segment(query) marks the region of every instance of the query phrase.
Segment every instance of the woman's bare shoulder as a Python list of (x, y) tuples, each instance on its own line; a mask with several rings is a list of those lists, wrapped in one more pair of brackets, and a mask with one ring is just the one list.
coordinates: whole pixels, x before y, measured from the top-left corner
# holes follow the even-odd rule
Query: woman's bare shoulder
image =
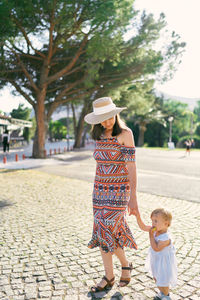
[(121, 135), (120, 133), (120, 138), (122, 142), (122, 144), (124, 144), (126, 146), (131, 147), (135, 146), (134, 141), (134, 139), (132, 131), (130, 128), (127, 127), (123, 129)]

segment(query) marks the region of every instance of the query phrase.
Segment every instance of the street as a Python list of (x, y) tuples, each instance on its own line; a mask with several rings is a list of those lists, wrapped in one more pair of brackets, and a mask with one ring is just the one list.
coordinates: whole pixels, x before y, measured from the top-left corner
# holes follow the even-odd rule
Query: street
[[(164, 150), (137, 148), (136, 151), (136, 159), (138, 175), (138, 191), (158, 195), (167, 196), (172, 198), (188, 200), (189, 201), (200, 202), (200, 151), (192, 151), (190, 157), (185, 157), (184, 149), (182, 150)], [(40, 170), (45, 172), (77, 179), (93, 182), (95, 173), (95, 162), (92, 156), (92, 150), (87, 150), (83, 151), (74, 151), (54, 157), (60, 162), (62, 162), (57, 169), (56, 164), (44, 166), (40, 167)]]

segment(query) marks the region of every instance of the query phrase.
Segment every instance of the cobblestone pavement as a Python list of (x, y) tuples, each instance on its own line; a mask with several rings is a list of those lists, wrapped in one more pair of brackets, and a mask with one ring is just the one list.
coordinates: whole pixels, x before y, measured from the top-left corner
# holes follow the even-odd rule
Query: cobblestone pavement
[[(122, 299), (152, 299), (157, 290), (153, 281), (145, 271), (144, 263), (149, 245), (148, 234), (137, 227), (135, 217), (128, 217), (128, 222), (135, 236), (138, 246), (138, 251), (127, 249), (128, 260), (133, 262), (134, 268), (131, 282), (126, 288), (118, 288), (117, 283), (120, 276), (120, 264), (114, 256), (114, 261), (116, 280), (114, 287), (107, 293), (98, 293), (92, 296), (88, 291), (91, 286), (96, 283), (103, 274), (103, 268), (98, 248), (89, 250), (87, 244), (91, 236), (93, 223), (92, 212), (92, 183), (80, 180), (47, 174), (37, 170), (22, 170), (18, 171), (0, 170), (0, 296), (1, 300), (41, 299), (64, 300), (107, 299), (117, 300)], [(179, 274), (178, 286), (172, 292), (172, 300), (187, 299), (195, 300), (200, 299), (200, 281), (199, 277), (200, 263), (199, 257), (200, 245), (199, 229), (200, 225), (200, 204), (142, 193), (138, 193), (139, 207), (144, 219), (148, 224), (150, 211), (159, 206), (167, 207), (173, 213), (173, 220), (171, 231), (177, 251)]]

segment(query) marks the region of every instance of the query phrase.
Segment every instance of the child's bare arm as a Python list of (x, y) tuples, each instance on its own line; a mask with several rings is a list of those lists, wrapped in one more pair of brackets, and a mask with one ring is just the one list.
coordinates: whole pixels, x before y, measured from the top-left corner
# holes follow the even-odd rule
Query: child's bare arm
[(148, 233), (151, 228), (151, 226), (148, 226), (144, 224), (139, 213), (136, 215), (136, 217), (138, 225), (139, 226), (141, 230), (146, 231), (148, 231)]
[(153, 232), (153, 228), (151, 228), (149, 232), (150, 242), (152, 249), (157, 252), (161, 251), (163, 249), (169, 245), (170, 245), (170, 240), (162, 241), (160, 241), (156, 242), (154, 236)]

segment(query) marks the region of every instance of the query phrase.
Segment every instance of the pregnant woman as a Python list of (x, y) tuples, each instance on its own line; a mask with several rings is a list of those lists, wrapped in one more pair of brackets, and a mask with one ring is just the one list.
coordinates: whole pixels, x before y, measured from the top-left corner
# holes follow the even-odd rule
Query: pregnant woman
[(135, 147), (132, 132), (120, 119), (119, 114), (124, 108), (117, 108), (110, 97), (105, 97), (97, 99), (93, 103), (93, 112), (86, 115), (84, 120), (88, 123), (93, 125), (92, 130), (92, 136), (96, 143), (96, 147), (94, 153), (94, 157), (97, 163), (93, 194), (93, 206), (94, 222), (92, 238), (88, 245), (89, 248), (99, 247), (104, 265), (105, 275), (97, 285), (91, 288), (92, 293), (102, 291), (113, 285), (115, 280), (113, 268), (112, 255), (115, 254), (120, 261), (122, 268), (122, 273), (119, 284), (122, 287), (127, 285), (130, 281), (131, 277), (132, 263), (128, 261), (125, 254), (124, 247), (128, 247), (137, 249), (137, 245), (126, 221), (126, 212), (127, 208), (130, 215), (137, 215), (138, 211), (136, 192), (136, 178)]

